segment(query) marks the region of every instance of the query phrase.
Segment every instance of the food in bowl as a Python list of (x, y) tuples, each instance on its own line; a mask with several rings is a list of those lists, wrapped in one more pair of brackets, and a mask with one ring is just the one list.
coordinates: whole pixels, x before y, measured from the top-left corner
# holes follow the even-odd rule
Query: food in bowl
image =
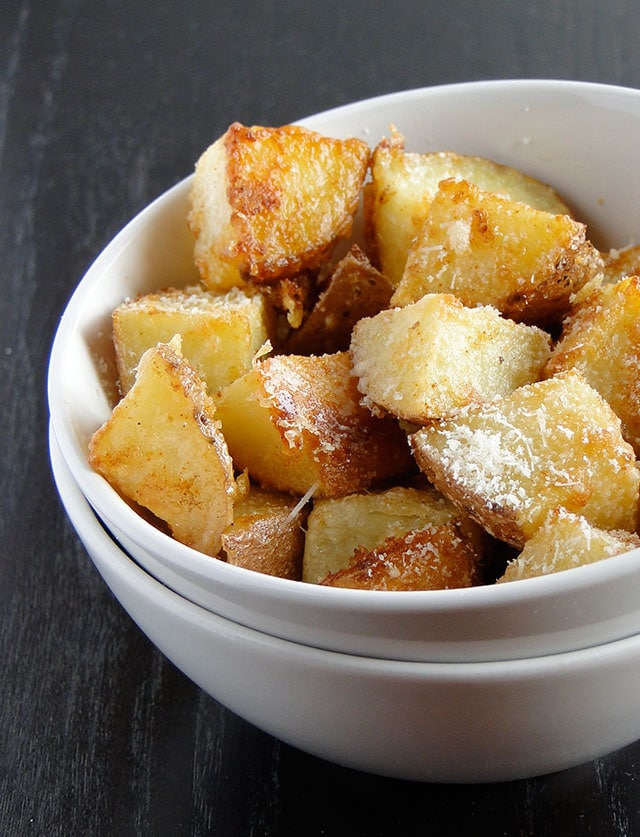
[(571, 216), (571, 210), (553, 188), (511, 166), (500, 165), (487, 158), (448, 151), (406, 151), (404, 136), (392, 126), (389, 137), (382, 138), (373, 150), (370, 161), (371, 179), (364, 189), (367, 246), (374, 260), (395, 287), (401, 282), (414, 237), (419, 234), (429, 212), (430, 204), (438, 191), (441, 182), (452, 178), (475, 184), (485, 192), (505, 196), (520, 203), (558, 215)]
[[(608, 258), (589, 241), (585, 224), (573, 218), (554, 190), (514, 169), (462, 155), (417, 155), (433, 185), (420, 193), (421, 218), (415, 222), (416, 183), (404, 176), (409, 165), (397, 131), (371, 153), (361, 141), (335, 140), (301, 128), (245, 128), (236, 124), (204, 154), (195, 172), (190, 220), (196, 261), (208, 293), (261, 299), (267, 344), (250, 359), (250, 368), (208, 390), (182, 349), (181, 336), (150, 346), (139, 363), (136, 380), (90, 443), (90, 462), (125, 496), (163, 520), (176, 538), (206, 553), (224, 558), (223, 542), (234, 530), (234, 508), (255, 490), (299, 496), (292, 512), (313, 523), (313, 502), (384, 491), (389, 484), (421, 490), (432, 484), (459, 515), (454, 523), (429, 519), (368, 546), (360, 542), (320, 583), (380, 589), (429, 589), (485, 583), (496, 578), (556, 509), (581, 515), (590, 526), (627, 531), (620, 552), (637, 545), (638, 478), (634, 451), (618, 418), (591, 378), (571, 366), (553, 374), (551, 364), (565, 320), (605, 282)], [(339, 330), (347, 345), (337, 344), (333, 322), (342, 317), (336, 275), (356, 277), (345, 317), (352, 331)], [(364, 198), (365, 244), (348, 241), (359, 198)], [(378, 182), (375, 170), (389, 148), (402, 176), (395, 180), (392, 166)], [(509, 466), (509, 490), (496, 494), (495, 468)], [(369, 282), (375, 290), (375, 307), (358, 308)], [(314, 353), (302, 354), (304, 327), (315, 335)], [(630, 357), (638, 350), (631, 329), (620, 329)], [(551, 533), (555, 549), (575, 543)], [(483, 539), (468, 537), (472, 524), (482, 526)], [(144, 299), (136, 301), (140, 317), (149, 314)], [(398, 240), (409, 241), (404, 256), (398, 254)], [(128, 347), (118, 346), (117, 357), (132, 356)], [(435, 347), (443, 344), (440, 363), (434, 362)], [(445, 177), (431, 170), (445, 161)], [(441, 391), (425, 400), (425, 389)], [(403, 413), (407, 402), (421, 406)]]
[(244, 283), (245, 275), (258, 283), (278, 280), (323, 265), (337, 238), (349, 236), (369, 160), (369, 146), (356, 138), (334, 139), (295, 125), (272, 128), (233, 123), (223, 136), (206, 149), (196, 164), (189, 224), (195, 235), (195, 260), (204, 282), (215, 289)]

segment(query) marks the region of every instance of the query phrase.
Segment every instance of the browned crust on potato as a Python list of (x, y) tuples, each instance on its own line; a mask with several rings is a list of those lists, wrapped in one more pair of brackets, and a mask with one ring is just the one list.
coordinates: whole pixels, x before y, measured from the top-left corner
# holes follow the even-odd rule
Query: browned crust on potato
[(482, 190), (469, 181), (448, 179), (440, 182), (424, 223), (410, 250), (402, 279), (392, 298), (392, 305), (406, 305), (428, 292), (454, 293), (467, 305), (493, 305), (505, 316), (518, 321), (541, 326), (557, 324), (570, 308), (570, 297), (603, 268), (601, 255), (586, 238), (586, 226), (566, 215), (554, 215)]
[(555, 190), (521, 171), (485, 158), (448, 151), (406, 152), (403, 136), (392, 126), (390, 136), (383, 138), (373, 150), (370, 163), (371, 179), (364, 187), (363, 198), (365, 240), (372, 261), (387, 277), (393, 286), (397, 286), (401, 278), (412, 239), (420, 230), (440, 181), (450, 178), (469, 180), (485, 190), (554, 214), (572, 214), (569, 208)]
[(305, 537), (303, 528), (309, 511), (309, 504), (301, 505), (297, 497), (265, 490), (253, 485), (247, 496), (234, 506), (234, 521), (222, 534), (222, 556), (230, 564), (266, 574), (294, 580), (301, 580)]
[(237, 468), (248, 471), (254, 481), (265, 487), (302, 494), (313, 488), (317, 496), (340, 496), (368, 488), (385, 480), (402, 477), (415, 470), (405, 434), (394, 418), (376, 416), (360, 403), (360, 397), (347, 352), (318, 356), (278, 355), (259, 362), (252, 371), (227, 387), (219, 403), (219, 413), (230, 450)]
[(525, 288), (510, 295), (504, 302), (503, 311), (504, 315), (518, 321), (545, 325), (558, 323), (571, 309), (571, 296), (575, 293), (603, 267), (600, 255), (590, 242), (584, 241), (574, 243), (566, 250), (560, 254), (556, 261), (548, 265), (548, 272), (531, 291)]
[(229, 251), (229, 258), (255, 281), (267, 281), (319, 266), (330, 253), (337, 239), (349, 235), (360, 198), (360, 190), (366, 173), (370, 152), (367, 144), (355, 138), (340, 140), (329, 138), (299, 126), (287, 125), (277, 128), (257, 126), (247, 127), (237, 122), (229, 127), (225, 137), (227, 161), (227, 198), (232, 211), (231, 222), (237, 237)]
[(324, 579), (319, 583), (324, 586), (358, 589), (406, 591), (448, 589), (469, 587), (473, 585), (477, 577), (478, 556), (456, 522), (411, 532), (402, 536), (389, 538), (371, 550), (361, 547), (356, 549), (349, 565)]

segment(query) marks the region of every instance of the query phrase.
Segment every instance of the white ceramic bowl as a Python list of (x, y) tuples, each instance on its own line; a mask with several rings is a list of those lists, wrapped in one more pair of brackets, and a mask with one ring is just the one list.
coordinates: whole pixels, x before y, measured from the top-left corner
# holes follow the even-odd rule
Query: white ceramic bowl
[(328, 651), (278, 639), (237, 624), (189, 602), (145, 573), (119, 548), (100, 523), (80, 491), (53, 441), (51, 448), (52, 465), (60, 496), (74, 527), (111, 591), (151, 641), (190, 679), (230, 709), (267, 732), (307, 752), (350, 767), (398, 778), (439, 782), (483, 782), (519, 779), (575, 766), (630, 743), (640, 737), (640, 635), (590, 649), (524, 660), (477, 663), (425, 663), (367, 658)]
[[(86, 452), (90, 435), (109, 415), (110, 314), (124, 297), (169, 284), (187, 283), (195, 278), (191, 239), (186, 226), (189, 177), (144, 209), (104, 250), (81, 281), (62, 318), (52, 349), (49, 377), (50, 418), (63, 455), (81, 489), (100, 516), (142, 566), (181, 594), (225, 617), (273, 635), (339, 651), (406, 660), (473, 661), (533, 656), (603, 643), (639, 632), (640, 551), (553, 576), (475, 590), (390, 593), (323, 588), (263, 576), (208, 558), (170, 539), (138, 516), (87, 463)], [(640, 170), (634, 163), (640, 138), (640, 91), (585, 83), (542, 81), (498, 81), (436, 87), (388, 95), (330, 111), (304, 120), (307, 125), (334, 136), (356, 135), (376, 144), (393, 122), (406, 137), (409, 150), (449, 149), (479, 154), (516, 166), (556, 187), (589, 225), (592, 238), (601, 247), (626, 245), (637, 233), (640, 214)]]

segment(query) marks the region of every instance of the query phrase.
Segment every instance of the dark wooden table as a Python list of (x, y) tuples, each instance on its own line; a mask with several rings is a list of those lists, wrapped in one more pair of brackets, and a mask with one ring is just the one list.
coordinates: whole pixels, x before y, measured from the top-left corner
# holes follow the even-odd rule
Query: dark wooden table
[(437, 0), (393, 3), (389, 0), (291, 0), (222, 2), (214, 0), (2, 0), (0, 19), (0, 407), (2, 411), (0, 545), (0, 833), (4, 835), (407, 835), (411, 834), (574, 835), (640, 835), (640, 743), (565, 773), (499, 785), (443, 786), (404, 783), (353, 772), (303, 754), (257, 730), (202, 693), (154, 649), (108, 592), (66, 520), (49, 475), (45, 373), (52, 334), (68, 296), (95, 255), (137, 210), (191, 171), (198, 154), (234, 120), (277, 125), (355, 99), (400, 89), (452, 81), (505, 77), (557, 77), (640, 86), (640, 7), (635, 0), (531, 0)]

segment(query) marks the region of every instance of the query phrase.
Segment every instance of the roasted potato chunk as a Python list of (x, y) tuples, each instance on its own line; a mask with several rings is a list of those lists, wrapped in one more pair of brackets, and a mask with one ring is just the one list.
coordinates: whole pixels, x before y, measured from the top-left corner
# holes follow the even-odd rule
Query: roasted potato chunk
[(402, 306), (417, 300), (426, 293), (454, 293), (468, 306), (483, 304), (493, 305), (505, 316), (519, 321), (541, 325), (557, 323), (568, 312), (571, 296), (602, 268), (601, 254), (586, 239), (586, 226), (565, 215), (554, 215), (482, 190), (470, 182), (450, 179), (441, 182), (431, 203), (427, 217), (411, 246), (403, 276), (392, 298), (392, 305)]
[(137, 365), (144, 352), (158, 343), (167, 343), (176, 333), (182, 337), (182, 353), (206, 384), (211, 395), (216, 395), (225, 385), (250, 369), (255, 354), (271, 336), (274, 328), (273, 313), (262, 295), (234, 288), (223, 294), (215, 294), (197, 286), (184, 289), (168, 289), (162, 292), (146, 294), (123, 302), (113, 311), (113, 336), (121, 391), (124, 395), (134, 383)]
[(176, 539), (206, 554), (217, 555), (221, 547), (221, 535), (232, 520), (235, 486), (232, 462), (215, 416), (215, 407), (202, 382), (181, 354), (179, 337), (146, 351), (140, 362), (135, 384), (114, 409), (111, 416), (92, 436), (89, 447), (89, 463), (126, 498), (144, 507), (166, 523)]
[(521, 549), (553, 508), (564, 506), (568, 511), (581, 514), (593, 525), (611, 529), (635, 530), (638, 522), (639, 473), (632, 447), (622, 439), (619, 419), (603, 398), (574, 370), (546, 380), (521, 387), (506, 398), (463, 408), (453, 417), (417, 430), (409, 439), (419, 467), (440, 491), (464, 509), (491, 534)]
[(590, 286), (577, 295), (572, 313), (564, 322), (561, 336), (544, 371), (549, 376), (568, 369), (577, 369), (584, 377), (608, 402), (621, 419), (623, 436), (634, 448), (636, 456), (640, 458), (640, 277), (630, 277), (614, 283)]
[(310, 314), (290, 336), (283, 347), (286, 352), (304, 354), (322, 354), (348, 350), (351, 332), (355, 323), (363, 317), (375, 314), (388, 306), (392, 291), (391, 286), (378, 270), (373, 268), (365, 253), (355, 244), (346, 255), (337, 263)]
[(415, 303), (383, 311), (373, 317), (360, 320), (354, 327), (350, 347), (354, 373), (358, 378), (358, 387), (368, 401), (400, 418), (418, 424), (437, 418), (449, 416), (462, 406), (507, 395), (519, 386), (538, 380), (550, 353), (550, 336), (543, 330), (504, 319), (495, 308), (487, 306), (467, 308), (452, 294), (427, 294)]
[(308, 513), (308, 505), (299, 503), (298, 498), (278, 492), (264, 490), (256, 486), (251, 486), (249, 491), (234, 507), (233, 523), (222, 533), (222, 555), (228, 563), (266, 574), (296, 580), (301, 579), (305, 535), (303, 529)]
[(526, 543), (517, 558), (509, 562), (504, 573), (497, 581), (501, 583), (549, 574), (596, 562), (640, 547), (640, 538), (637, 533), (620, 530), (609, 531), (593, 526), (582, 516), (573, 514), (562, 508), (551, 510), (545, 521)]
[(338, 240), (350, 234), (370, 156), (369, 145), (358, 139), (333, 139), (298, 126), (288, 125), (278, 128), (256, 126), (248, 127), (234, 122), (227, 132), (203, 153), (196, 165), (191, 198), (190, 226), (195, 236), (195, 261), (205, 283), (215, 288), (237, 284), (245, 273), (255, 282), (266, 282), (318, 266), (327, 258)]
[(405, 434), (393, 419), (376, 417), (361, 404), (348, 352), (320, 356), (278, 355), (257, 363), (250, 372), (228, 385), (223, 392), (218, 406), (224, 434), (236, 467), (247, 471), (253, 480), (264, 487), (304, 494), (311, 490), (318, 496), (338, 496), (367, 488), (379, 481), (408, 473), (413, 466)]
[(458, 524), (478, 556), (484, 551), (485, 539), (480, 527), (431, 486), (420, 488), (409, 486), (395, 486), (388, 489), (364, 493), (357, 493), (339, 498), (315, 500), (307, 521), (303, 566), (303, 581), (317, 583), (327, 576), (347, 566), (358, 548), (369, 552), (390, 539), (401, 540), (404, 536), (422, 529), (437, 527), (454, 522)]
[(406, 152), (404, 138), (395, 129), (389, 138), (383, 139), (373, 151), (371, 162), (371, 181), (364, 186), (365, 232), (368, 248), (374, 263), (395, 287), (400, 282), (412, 240), (421, 228), (440, 181), (453, 177), (473, 182), (482, 189), (554, 214), (570, 214), (570, 210), (553, 189), (516, 169), (501, 165), (484, 158), (447, 151), (422, 153)]
[(478, 558), (467, 538), (462, 534), (455, 522), (411, 532), (399, 537), (391, 537), (371, 550), (358, 546), (349, 565), (324, 579), (319, 583), (325, 586), (372, 590), (407, 591), (463, 588), (473, 586), (477, 574)]

